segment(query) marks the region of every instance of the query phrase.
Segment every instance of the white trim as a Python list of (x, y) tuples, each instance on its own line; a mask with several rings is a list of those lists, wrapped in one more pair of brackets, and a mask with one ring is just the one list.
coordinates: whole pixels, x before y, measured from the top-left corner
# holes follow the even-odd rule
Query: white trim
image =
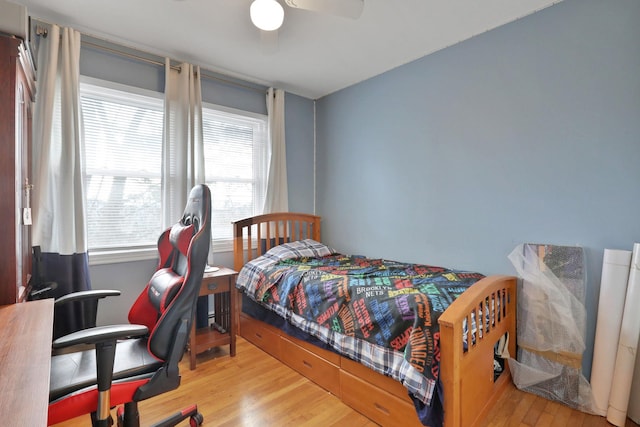
[[(154, 245), (153, 247), (130, 249), (114, 249), (101, 251), (95, 250), (89, 252), (89, 264), (90, 266), (150, 260), (158, 258), (158, 249)], [(217, 253), (231, 252), (233, 249), (233, 239), (219, 239), (212, 241), (210, 252)]]
[(126, 249), (115, 249), (103, 251), (97, 250), (89, 251), (89, 266), (97, 265), (117, 263), (138, 261), (156, 259), (158, 258), (158, 251), (156, 247), (147, 247), (149, 248)]
[(80, 80), (80, 84), (87, 84), (113, 90), (144, 96), (153, 97), (164, 101), (164, 94), (160, 92), (155, 91), (134, 86), (127, 85), (97, 78), (81, 75)]
[(254, 119), (265, 120), (269, 117), (265, 114), (257, 113), (243, 110), (221, 105), (207, 102), (202, 102), (203, 109), (207, 108), (211, 109), (225, 113), (233, 114), (245, 117), (249, 117)]

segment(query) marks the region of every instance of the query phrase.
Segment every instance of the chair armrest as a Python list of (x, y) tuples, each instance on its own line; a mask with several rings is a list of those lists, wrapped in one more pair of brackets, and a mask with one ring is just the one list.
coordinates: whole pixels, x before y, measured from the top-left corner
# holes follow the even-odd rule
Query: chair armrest
[(96, 327), (82, 330), (60, 337), (53, 342), (53, 348), (58, 349), (80, 344), (94, 344), (132, 337), (145, 336), (148, 332), (148, 328), (143, 325), (138, 325), (123, 324), (119, 325), (113, 325)]
[(55, 310), (64, 310), (64, 304), (74, 303), (78, 305), (77, 309), (81, 310), (80, 323), (74, 326), (75, 330), (71, 332), (67, 329), (58, 330), (58, 326), (54, 320), (54, 338), (66, 334), (80, 330), (96, 327), (99, 301), (104, 298), (110, 296), (116, 296), (120, 295), (120, 290), (89, 290), (85, 291), (74, 292), (63, 296), (57, 299), (54, 304)]
[[(95, 345), (96, 359), (96, 373), (97, 385), (99, 396), (99, 401), (105, 396), (102, 394), (110, 389), (113, 377), (113, 372), (117, 341), (124, 338), (142, 336), (148, 334), (148, 327), (141, 325), (122, 324), (118, 325), (103, 326), (86, 329), (72, 333), (56, 339), (53, 343), (53, 349), (59, 349), (65, 347), (74, 346), (80, 344), (88, 344)], [(106, 395), (107, 411), (109, 407), (109, 395)], [(100, 409), (102, 404), (99, 403), (98, 408)]]
[(90, 290), (86, 291), (82, 291), (70, 293), (56, 299), (55, 304), (56, 306), (67, 303), (76, 301), (95, 300), (101, 299), (110, 296), (118, 296), (122, 293), (118, 290)]

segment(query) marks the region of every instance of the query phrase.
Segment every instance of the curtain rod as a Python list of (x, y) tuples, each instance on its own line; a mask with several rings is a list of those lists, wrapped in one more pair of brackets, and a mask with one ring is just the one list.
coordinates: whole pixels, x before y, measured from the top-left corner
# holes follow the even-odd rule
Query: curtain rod
[[(119, 50), (88, 41), (84, 40), (80, 40), (83, 45), (102, 50), (119, 55), (120, 56), (126, 57), (151, 64), (161, 66), (165, 65), (163, 62), (156, 60), (151, 59), (141, 56)], [(180, 71), (181, 67), (179, 66), (171, 65), (171, 68)]]
[[(162, 62), (131, 53), (112, 48), (88, 41), (81, 41), (81, 43), (90, 47), (107, 51), (111, 53), (156, 65), (162, 66), (166, 65)], [(265, 90), (240, 83), (239, 82), (215, 76), (207, 73), (201, 69), (201, 77), (240, 87), (261, 93), (265, 93)], [(171, 65), (171, 68), (179, 71), (182, 67), (175, 65)]]
[[(99, 49), (121, 56), (126, 57), (151, 64), (161, 66), (165, 65), (163, 62), (113, 48), (105, 46), (85, 40), (81, 40), (81, 44), (94, 48)], [(201, 70), (201, 77), (213, 80), (251, 90), (261, 93), (265, 93), (267, 91), (255, 87), (231, 80), (209, 74)], [(36, 29), (36, 35), (46, 38), (48, 33), (48, 29), (37, 24)], [(171, 65), (172, 69), (180, 71), (181, 66)]]

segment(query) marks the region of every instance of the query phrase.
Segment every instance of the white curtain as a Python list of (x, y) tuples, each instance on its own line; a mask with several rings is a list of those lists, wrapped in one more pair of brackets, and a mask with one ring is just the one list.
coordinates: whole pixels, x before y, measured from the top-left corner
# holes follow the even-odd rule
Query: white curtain
[[(34, 246), (40, 246), (42, 251), (42, 270), (43, 280), (57, 283), (57, 288), (53, 293), (53, 297), (90, 288), (88, 262), (83, 179), (83, 134), (79, 92), (80, 33), (69, 28), (62, 28), (52, 25), (46, 38), (40, 40), (40, 53), (37, 77), (37, 91), (33, 124), (33, 165), (34, 185), (33, 218), (34, 225), (32, 239)], [(59, 336), (76, 328), (82, 321), (80, 309), (65, 306), (65, 310), (56, 310), (54, 335)]]
[(165, 62), (165, 89), (163, 147), (162, 170), (162, 186), (163, 228), (168, 227), (179, 220), (185, 206), (190, 189), (197, 184), (205, 183), (203, 135), (202, 130), (202, 107), (200, 69), (184, 62), (176, 69), (171, 67), (168, 57)]
[(53, 25), (47, 38), (41, 40), (41, 51), (44, 57), (39, 62), (37, 81), (37, 101), (35, 105), (33, 145), (34, 155), (34, 222), (33, 241), (34, 245), (40, 245), (43, 251), (68, 255), (87, 251), (83, 179), (83, 170), (82, 127), (79, 92), (79, 73), (80, 33), (69, 28), (63, 28)]
[(263, 213), (280, 212), (284, 212), (288, 211), (288, 193), (286, 159), (285, 128), (285, 109), (284, 100), (285, 94), (283, 90), (271, 88), (267, 92), (266, 100), (268, 116), (269, 155), (270, 161), (269, 160), (268, 178)]

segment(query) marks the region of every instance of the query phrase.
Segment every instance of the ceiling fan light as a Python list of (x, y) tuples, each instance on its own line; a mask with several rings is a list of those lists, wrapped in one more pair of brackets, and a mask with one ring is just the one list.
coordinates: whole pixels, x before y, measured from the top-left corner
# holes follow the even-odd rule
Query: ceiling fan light
[(277, 29), (282, 25), (284, 17), (284, 8), (275, 0), (254, 0), (250, 7), (250, 16), (253, 24), (260, 29), (266, 31), (272, 31)]

